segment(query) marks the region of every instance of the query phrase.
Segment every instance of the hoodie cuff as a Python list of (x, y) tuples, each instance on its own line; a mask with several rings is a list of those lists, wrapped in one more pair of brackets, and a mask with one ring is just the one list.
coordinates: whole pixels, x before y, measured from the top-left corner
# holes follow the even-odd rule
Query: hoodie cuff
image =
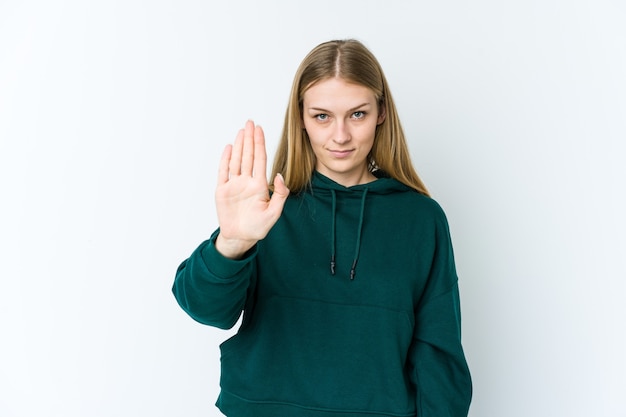
[(224, 256), (215, 248), (215, 242), (218, 233), (215, 233), (211, 238), (200, 245), (198, 251), (205, 264), (208, 271), (217, 278), (227, 280), (234, 277), (256, 257), (258, 251), (256, 245), (249, 250), (244, 256), (243, 258), (234, 260)]

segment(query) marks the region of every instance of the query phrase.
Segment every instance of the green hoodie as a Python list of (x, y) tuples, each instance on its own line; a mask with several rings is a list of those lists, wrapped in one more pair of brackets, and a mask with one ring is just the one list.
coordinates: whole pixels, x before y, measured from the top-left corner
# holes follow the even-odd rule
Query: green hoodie
[(221, 328), (232, 328), (244, 310), (244, 316), (237, 334), (221, 345), (221, 393), (216, 405), (229, 417), (459, 417), (467, 415), (471, 396), (471, 380), (461, 344), (461, 328), (457, 279), (446, 216), (437, 203), (390, 178), (382, 177), (373, 182), (346, 188), (315, 172), (310, 189), (288, 198), (280, 218), (268, 235), (241, 260), (228, 260), (216, 251), (214, 242), (219, 230), (179, 266), (172, 291), (181, 307), (196, 321)]

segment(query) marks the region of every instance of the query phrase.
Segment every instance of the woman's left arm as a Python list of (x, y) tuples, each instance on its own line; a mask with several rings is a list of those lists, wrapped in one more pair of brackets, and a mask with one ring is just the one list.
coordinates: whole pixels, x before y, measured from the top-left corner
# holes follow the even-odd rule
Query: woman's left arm
[(461, 321), (458, 282), (448, 225), (442, 210), (436, 222), (436, 245), (429, 276), (422, 298), (416, 311), (415, 330), (409, 359), (413, 367), (411, 378), (417, 389), (417, 408), (419, 416), (456, 417), (467, 417), (472, 394), (472, 381), (461, 343)]

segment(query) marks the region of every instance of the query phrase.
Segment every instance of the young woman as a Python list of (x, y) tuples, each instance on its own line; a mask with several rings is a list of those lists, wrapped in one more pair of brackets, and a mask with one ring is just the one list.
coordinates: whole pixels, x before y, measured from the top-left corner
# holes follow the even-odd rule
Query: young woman
[(295, 75), (280, 145), (275, 156), (271, 186), (266, 179), (266, 153), (262, 128), (249, 121), (223, 153), (219, 169), (216, 201), (219, 229), (179, 266), (173, 288), (178, 303), (195, 321), (222, 328), (232, 328), (243, 312), (243, 321), (236, 335), (221, 345), (221, 392), (216, 405), (229, 417), (384, 417), (466, 417), (471, 399), (471, 379), (462, 348), (458, 288), (452, 246), (445, 214), (429, 194), (412, 166), (400, 121), (382, 69), (374, 56), (357, 40), (323, 42), (307, 55)]

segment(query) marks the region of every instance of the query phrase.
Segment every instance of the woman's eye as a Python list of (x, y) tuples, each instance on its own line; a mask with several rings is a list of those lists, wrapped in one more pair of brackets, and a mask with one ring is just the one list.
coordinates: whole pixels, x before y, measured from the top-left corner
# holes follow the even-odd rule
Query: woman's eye
[(353, 117), (356, 119), (361, 119), (366, 116), (364, 115), (367, 114), (363, 111), (357, 111), (353, 113)]
[(320, 121), (324, 121), (328, 119), (328, 115), (326, 114), (319, 114), (315, 116), (316, 119)]

